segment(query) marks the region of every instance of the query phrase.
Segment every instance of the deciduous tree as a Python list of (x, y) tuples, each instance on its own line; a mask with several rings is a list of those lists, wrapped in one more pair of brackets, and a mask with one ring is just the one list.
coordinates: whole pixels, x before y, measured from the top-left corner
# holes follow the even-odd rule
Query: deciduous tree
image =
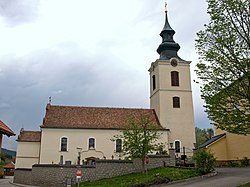
[(206, 129), (201, 129), (197, 127), (195, 127), (196, 139), (196, 146), (199, 147), (199, 145), (203, 144), (205, 142), (210, 139), (214, 136), (214, 132), (213, 129), (210, 128)]
[(158, 141), (161, 135), (157, 126), (157, 125), (152, 122), (149, 117), (148, 117), (143, 116), (138, 119), (136, 118), (129, 118), (128, 122), (124, 129), (123, 128), (122, 133), (123, 134), (114, 136), (114, 139), (120, 138), (123, 140), (122, 151), (125, 156), (129, 159), (133, 159), (137, 158), (141, 159), (144, 170), (145, 170), (145, 165), (144, 160), (146, 155), (155, 151), (159, 150), (160, 147), (162, 147), (162, 143), (159, 143)]
[(201, 85), (202, 98), (205, 100), (205, 105), (208, 116), (213, 122), (215, 126), (226, 131), (239, 134), (250, 134), (250, 58), (249, 60), (250, 52), (250, 0), (207, 0), (208, 4), (208, 13), (210, 16), (210, 23), (205, 25), (205, 29), (197, 33), (198, 37), (196, 41), (196, 47), (202, 61), (197, 64), (197, 69), (196, 71), (198, 78), (202, 80)]

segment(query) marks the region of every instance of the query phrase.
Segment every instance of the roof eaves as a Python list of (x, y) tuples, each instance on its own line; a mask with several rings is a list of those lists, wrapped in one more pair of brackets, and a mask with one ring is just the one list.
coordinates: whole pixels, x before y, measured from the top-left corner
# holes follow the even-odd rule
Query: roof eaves
[(226, 133), (224, 133), (213, 137), (202, 144), (198, 147), (198, 149), (201, 148), (209, 148), (207, 147), (215, 143), (221, 139), (222, 138), (226, 136)]

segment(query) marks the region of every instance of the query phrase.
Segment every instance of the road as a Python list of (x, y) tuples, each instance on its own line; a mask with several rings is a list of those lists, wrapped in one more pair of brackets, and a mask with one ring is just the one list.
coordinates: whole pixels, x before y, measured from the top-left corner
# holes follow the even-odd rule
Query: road
[(198, 179), (192, 180), (188, 180), (188, 181), (171, 184), (160, 185), (157, 187), (184, 187), (182, 186), (189, 187), (236, 187), (243, 184), (250, 182), (250, 168), (218, 168), (215, 170), (219, 173), (217, 175), (210, 177), (196, 178)]
[(13, 177), (10, 177), (8, 176), (4, 179), (0, 179), (0, 187), (18, 187), (16, 186), (21, 187), (33, 187), (31, 186), (27, 185), (23, 185), (19, 184), (21, 185), (16, 184), (12, 184), (13, 180)]
[(0, 179), (0, 187), (13, 187), (15, 186), (9, 183), (11, 182), (8, 182), (13, 180), (13, 177), (7, 177), (4, 179)]

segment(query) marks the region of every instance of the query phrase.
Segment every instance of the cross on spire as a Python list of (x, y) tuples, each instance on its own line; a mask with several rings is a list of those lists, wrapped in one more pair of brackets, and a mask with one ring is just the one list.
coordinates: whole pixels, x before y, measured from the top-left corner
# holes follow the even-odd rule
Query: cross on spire
[(162, 38), (162, 42), (159, 46), (157, 50), (157, 51), (160, 55), (160, 59), (163, 60), (171, 59), (173, 57), (177, 58), (181, 60), (181, 59), (177, 54), (177, 53), (180, 48), (179, 44), (174, 41), (173, 37), (175, 33), (175, 32), (171, 27), (168, 20), (167, 11), (167, 0), (165, 2), (165, 24), (162, 31), (161, 31), (160, 35)]
[(165, 0), (165, 12), (167, 12), (167, 0)]

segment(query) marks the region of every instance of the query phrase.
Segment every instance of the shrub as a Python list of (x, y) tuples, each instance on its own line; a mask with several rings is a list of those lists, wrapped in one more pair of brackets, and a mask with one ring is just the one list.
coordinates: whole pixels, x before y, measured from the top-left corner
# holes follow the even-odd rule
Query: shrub
[(239, 162), (235, 161), (229, 161), (228, 163), (228, 167), (239, 167)]
[(0, 172), (0, 179), (3, 179), (4, 177), (4, 173), (2, 172)]
[(242, 166), (246, 167), (250, 165), (249, 163), (249, 159), (246, 157), (244, 157), (243, 160), (240, 161), (241, 165)]
[(198, 149), (194, 154), (193, 158), (196, 162), (196, 167), (199, 171), (200, 172), (203, 174), (205, 174), (213, 171), (214, 169), (216, 159), (214, 157), (212, 153), (203, 149)]

